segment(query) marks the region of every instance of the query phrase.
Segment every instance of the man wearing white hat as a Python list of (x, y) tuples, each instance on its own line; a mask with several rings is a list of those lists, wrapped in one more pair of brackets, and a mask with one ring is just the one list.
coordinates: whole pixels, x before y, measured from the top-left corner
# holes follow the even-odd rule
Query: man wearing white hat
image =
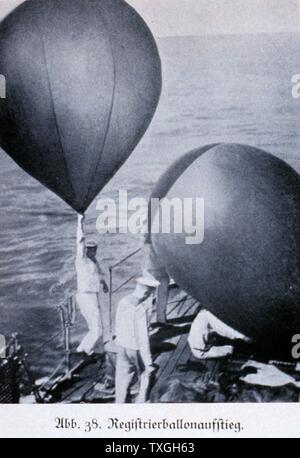
[(135, 402), (141, 403), (146, 402), (147, 398), (151, 375), (154, 370), (150, 346), (149, 331), (150, 317), (152, 306), (152, 295), (160, 283), (149, 274), (145, 276), (137, 279), (136, 286), (134, 292), (121, 300), (118, 305), (116, 316), (116, 326), (115, 330), (118, 349), (116, 371), (116, 403), (125, 403), (129, 400), (130, 394), (130, 390), (138, 377), (140, 382), (139, 393)]
[(93, 242), (87, 243), (84, 232), (84, 216), (79, 215), (78, 219), (77, 238), (77, 252), (76, 261), (77, 283), (77, 291), (76, 300), (81, 312), (87, 323), (89, 331), (77, 349), (78, 353), (84, 352), (90, 354), (99, 338), (103, 335), (103, 316), (106, 311), (101, 312), (99, 296), (102, 288), (104, 293), (108, 293), (108, 287), (105, 280), (104, 274), (96, 258), (97, 248), (97, 244)]

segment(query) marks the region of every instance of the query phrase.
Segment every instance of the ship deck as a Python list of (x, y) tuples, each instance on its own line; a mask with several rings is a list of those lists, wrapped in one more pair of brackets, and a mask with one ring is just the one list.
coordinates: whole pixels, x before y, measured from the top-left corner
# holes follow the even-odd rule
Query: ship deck
[[(157, 370), (153, 380), (151, 391), (155, 390), (158, 387), (175, 371), (177, 366), (185, 363), (190, 358), (190, 353), (187, 342), (188, 333), (192, 322), (199, 309), (199, 303), (192, 298), (183, 293), (179, 293), (178, 297), (172, 298), (168, 305), (168, 323), (170, 326), (165, 329), (154, 329), (150, 335), (151, 348)], [(71, 378), (64, 377), (54, 383), (45, 399), (49, 398), (49, 402), (64, 403), (107, 403), (114, 402), (114, 396), (98, 390), (97, 385), (105, 380), (105, 362), (102, 355), (94, 354), (74, 363), (71, 372)]]
[[(151, 349), (156, 369), (153, 376), (149, 394), (150, 402), (156, 403), (163, 402), (299, 402), (299, 393), (295, 387), (287, 386), (278, 388), (258, 387), (241, 383), (240, 378), (243, 373), (243, 366), (246, 361), (260, 357), (254, 353), (244, 352), (240, 350), (235, 353), (233, 357), (217, 360), (198, 361), (192, 356), (188, 343), (188, 336), (192, 322), (201, 309), (200, 303), (173, 284), (170, 290), (167, 314), (169, 326), (150, 330)], [(114, 378), (115, 352), (107, 352), (105, 356), (96, 353), (88, 357), (82, 357), (72, 354), (70, 347), (70, 336), (73, 311), (71, 300), (66, 311), (61, 310), (62, 320), (64, 325), (66, 346), (65, 358), (58, 367), (58, 371), (64, 366), (66, 370), (57, 374), (57, 368), (53, 373), (42, 387), (37, 389), (42, 401), (48, 403), (114, 403), (114, 389), (102, 389), (108, 373)], [(127, 280), (119, 285), (115, 286), (113, 274), (118, 269), (123, 269), (125, 263), (131, 262), (133, 258), (140, 254), (141, 250), (137, 250), (109, 268), (110, 278), (110, 326), (112, 330), (116, 306), (121, 296), (130, 289), (136, 275), (132, 276)], [(300, 380), (299, 365), (281, 362), (272, 362), (277, 366)]]

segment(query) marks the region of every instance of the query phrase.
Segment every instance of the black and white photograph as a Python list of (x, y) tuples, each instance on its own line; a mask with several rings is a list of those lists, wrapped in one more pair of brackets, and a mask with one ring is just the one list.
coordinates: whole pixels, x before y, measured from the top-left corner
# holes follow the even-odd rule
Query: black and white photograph
[(300, 401), (300, 3), (296, 0), (0, 0), (0, 404), (178, 404), (296, 403)]

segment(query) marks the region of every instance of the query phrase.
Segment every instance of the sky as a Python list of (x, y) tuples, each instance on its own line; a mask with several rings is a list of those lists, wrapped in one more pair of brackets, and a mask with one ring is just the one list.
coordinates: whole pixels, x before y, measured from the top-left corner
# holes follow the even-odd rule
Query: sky
[(299, 0), (128, 0), (145, 18), (155, 35), (162, 36), (167, 35), (191, 35), (214, 34), (271, 32), (279, 32), (300, 30), (299, 13), (300, 15)]
[[(282, 32), (300, 30), (300, 0), (127, 0), (144, 18), (156, 36), (166, 36), (241, 33)], [(23, 0), (0, 0), (0, 19), (12, 9)]]

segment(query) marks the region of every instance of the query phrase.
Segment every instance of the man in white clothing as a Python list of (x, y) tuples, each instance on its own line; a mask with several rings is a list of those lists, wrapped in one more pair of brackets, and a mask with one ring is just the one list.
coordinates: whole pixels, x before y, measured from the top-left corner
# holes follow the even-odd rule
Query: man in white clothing
[(84, 231), (84, 226), (85, 216), (78, 215), (77, 242), (76, 270), (77, 274), (77, 291), (76, 300), (81, 312), (87, 323), (89, 331), (77, 349), (77, 352), (90, 354), (99, 338), (103, 335), (103, 315), (101, 312), (99, 296), (102, 287), (104, 293), (108, 293), (108, 287), (105, 280), (104, 274), (96, 258), (97, 248), (97, 244), (93, 243), (86, 243)]
[[(197, 316), (192, 324), (188, 339), (188, 342), (193, 355), (198, 359), (203, 359), (222, 358), (233, 354), (234, 349), (233, 342), (239, 340), (250, 344), (251, 340), (245, 336), (224, 323), (207, 310), (203, 309)], [(209, 341), (212, 334), (222, 337), (229, 340), (228, 345), (209, 345)], [(233, 344), (229, 344), (231, 340)]]
[(116, 343), (118, 347), (116, 371), (116, 403), (126, 403), (130, 395), (130, 390), (135, 381), (135, 378), (139, 378), (140, 383), (139, 392), (136, 402), (141, 403), (146, 402), (151, 375), (154, 369), (150, 347), (149, 332), (150, 317), (152, 306), (152, 296), (159, 283), (159, 282), (149, 275), (148, 276), (137, 279), (136, 287), (133, 293), (127, 296), (120, 301), (118, 305), (116, 317)]
[[(234, 343), (241, 342), (248, 344), (253, 344), (253, 341), (224, 323), (207, 310), (203, 309), (197, 316), (192, 325), (188, 339), (189, 345), (194, 356), (198, 359), (202, 360), (219, 358), (223, 358), (232, 355), (234, 351)], [(248, 384), (267, 387), (281, 387), (289, 385), (300, 389), (300, 382), (296, 378), (281, 370), (272, 363), (264, 363), (252, 360), (248, 360), (242, 367), (240, 380)], [(213, 334), (228, 341), (227, 345), (222, 344), (218, 345), (209, 343)], [(252, 371), (247, 373), (247, 370)], [(244, 370), (246, 373), (242, 374)]]

